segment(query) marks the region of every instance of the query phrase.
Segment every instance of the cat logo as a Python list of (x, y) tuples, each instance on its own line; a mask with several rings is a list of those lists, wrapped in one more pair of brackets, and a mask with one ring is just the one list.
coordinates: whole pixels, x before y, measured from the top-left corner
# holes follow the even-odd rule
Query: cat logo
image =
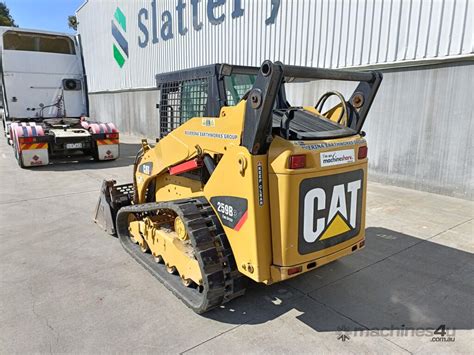
[(153, 168), (153, 164), (152, 162), (148, 162), (148, 163), (141, 164), (138, 169), (140, 173), (148, 175), (151, 175)]
[(363, 187), (363, 170), (352, 171), (352, 172), (309, 179), (303, 181), (300, 186), (299, 242), (298, 247), (300, 254), (305, 254), (326, 248), (347, 240), (357, 235), (360, 229)]

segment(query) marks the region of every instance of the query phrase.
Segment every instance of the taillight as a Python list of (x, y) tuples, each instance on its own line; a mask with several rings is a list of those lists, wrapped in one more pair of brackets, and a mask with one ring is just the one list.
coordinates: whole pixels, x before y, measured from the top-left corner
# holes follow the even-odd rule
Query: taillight
[(292, 169), (298, 169), (305, 168), (306, 162), (306, 156), (304, 155), (291, 155), (289, 159), (289, 168)]
[(119, 137), (119, 133), (106, 133), (105, 137), (108, 139), (118, 139)]
[(288, 275), (292, 275), (298, 273), (300, 273), (302, 270), (302, 266), (296, 266), (298, 267), (293, 267), (288, 269), (287, 271)]
[(19, 143), (26, 144), (30, 144), (35, 142), (36, 140), (35, 138), (31, 137), (20, 137), (18, 138), (19, 142)]
[(365, 159), (367, 156), (368, 151), (368, 147), (366, 146), (360, 146), (358, 150), (358, 159)]

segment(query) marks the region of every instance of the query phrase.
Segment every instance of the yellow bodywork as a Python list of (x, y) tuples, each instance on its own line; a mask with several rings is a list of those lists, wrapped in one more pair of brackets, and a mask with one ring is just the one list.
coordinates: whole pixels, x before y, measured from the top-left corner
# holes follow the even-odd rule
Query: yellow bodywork
[[(351, 253), (356, 250), (364, 239), (366, 193), (367, 159), (357, 160), (358, 147), (366, 145), (366, 141), (360, 136), (354, 136), (337, 140), (341, 146), (340, 150), (354, 149), (356, 156), (356, 162), (336, 167), (321, 167), (320, 160), (320, 154), (325, 152), (338, 150), (334, 148), (323, 148), (316, 150), (312, 150), (312, 144), (321, 145), (328, 144), (332, 141), (306, 141), (301, 145), (292, 143), (277, 137), (273, 142), (270, 150), (269, 163), (269, 179), (271, 202), (272, 239), (273, 264), (271, 268), (272, 281), (278, 281), (292, 277), (286, 273), (286, 269), (302, 266), (302, 272), (313, 268), (311, 264), (315, 261), (317, 267), (321, 266)], [(298, 229), (299, 197), (299, 188), (302, 181), (309, 178), (329, 176), (350, 172), (355, 170), (362, 170), (363, 174), (361, 219), (357, 235), (350, 239), (317, 252), (302, 255), (298, 252), (297, 241), (293, 236)], [(332, 224), (328, 226), (320, 239), (325, 240), (347, 231), (350, 227), (341, 219), (336, 217)], [(306, 154), (306, 168), (296, 170), (288, 169), (288, 160), (290, 155)]]
[[(223, 225), (239, 270), (243, 274), (256, 281), (268, 284), (296, 276), (344, 256), (362, 247), (364, 238), (367, 159), (358, 159), (358, 148), (366, 145), (366, 141), (359, 135), (336, 139), (298, 142), (285, 140), (277, 136), (272, 141), (268, 155), (253, 155), (240, 144), (245, 114), (246, 101), (242, 100), (237, 106), (224, 107), (217, 118), (192, 118), (162, 139), (154, 147), (146, 148), (135, 176), (138, 194), (137, 203), (146, 203), (147, 187), (154, 186), (156, 201), (166, 201), (203, 196), (209, 201), (216, 196), (233, 196), (247, 201), (247, 210), (238, 227), (233, 228)], [(316, 251), (301, 253), (298, 248), (300, 208), (300, 186), (304, 180), (328, 176), (350, 174), (354, 171), (361, 176), (361, 184), (356, 191), (353, 184), (338, 188), (340, 200), (330, 202), (335, 210), (344, 211), (342, 204), (346, 204), (346, 213), (338, 213), (332, 221), (315, 214), (314, 221), (327, 223), (324, 232), (319, 236), (318, 243), (330, 243), (345, 233), (352, 236), (343, 241)], [(187, 177), (169, 174), (168, 168), (203, 155), (208, 154), (219, 161), (214, 172), (205, 184)], [(163, 247), (152, 243), (154, 233), (161, 233), (169, 239), (171, 234), (158, 228), (145, 228), (145, 222), (134, 221), (131, 225), (133, 235), (146, 236), (148, 245), (153, 253), (163, 253)], [(340, 165), (321, 166), (321, 152), (353, 151), (354, 161)], [(355, 218), (347, 212), (354, 196), (362, 199), (357, 214), (357, 230), (348, 223)], [(306, 166), (302, 169), (290, 169), (288, 163), (291, 155), (306, 155)], [(180, 260), (181, 268), (187, 267), (186, 276), (198, 283), (199, 276), (191, 261)], [(178, 258), (179, 244), (167, 243), (176, 247), (167, 258)], [(338, 116), (339, 110), (333, 110), (332, 115)], [(149, 164), (147, 169), (139, 169), (145, 164)], [(343, 202), (342, 195), (350, 197)], [(313, 112), (315, 108), (304, 108)], [(214, 205), (216, 213), (223, 222)], [(347, 186), (353, 186), (350, 192)], [(312, 226), (307, 234), (311, 234)]]

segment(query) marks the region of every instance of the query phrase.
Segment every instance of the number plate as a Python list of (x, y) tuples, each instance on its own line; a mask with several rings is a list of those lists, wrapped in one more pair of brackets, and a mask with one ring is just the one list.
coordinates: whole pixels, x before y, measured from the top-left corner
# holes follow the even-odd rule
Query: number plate
[(83, 148), (83, 144), (81, 143), (68, 143), (65, 145), (66, 149), (79, 149)]

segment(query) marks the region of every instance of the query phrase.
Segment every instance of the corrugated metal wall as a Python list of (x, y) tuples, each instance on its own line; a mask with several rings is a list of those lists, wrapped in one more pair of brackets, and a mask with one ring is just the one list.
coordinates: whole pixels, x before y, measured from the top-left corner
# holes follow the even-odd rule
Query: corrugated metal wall
[[(214, 8), (215, 17), (225, 15), (224, 21), (218, 25), (211, 24), (208, 20), (206, 0), (199, 1), (197, 19), (203, 23), (202, 30), (194, 31), (191, 2), (187, 0), (183, 18), (188, 31), (185, 35), (178, 34), (177, 7), (178, 0), (158, 0), (156, 6), (158, 34), (162, 23), (162, 13), (167, 10), (173, 15), (172, 26), (173, 38), (166, 41), (160, 38), (158, 43), (153, 44), (150, 37), (147, 47), (141, 48), (137, 43), (143, 35), (138, 26), (138, 15), (141, 8), (148, 9), (147, 31), (152, 32), (152, 0), (89, 0), (78, 12), (79, 29), (82, 39), (90, 92), (107, 91), (154, 87), (154, 74), (218, 62), (246, 65), (259, 65), (264, 59), (279, 60), (287, 64), (336, 68), (353, 67), (435, 58), (439, 59), (473, 54), (474, 43), (474, 0), (280, 0), (241, 0), (243, 15), (234, 19), (231, 15), (236, 1), (227, 0), (225, 5)], [(117, 6), (125, 14), (127, 26), (122, 33), (128, 43), (129, 56), (121, 69), (114, 60), (112, 46), (114, 42), (111, 31), (111, 23)], [(280, 4), (274, 24), (265, 24), (272, 11), (272, 3)]]

